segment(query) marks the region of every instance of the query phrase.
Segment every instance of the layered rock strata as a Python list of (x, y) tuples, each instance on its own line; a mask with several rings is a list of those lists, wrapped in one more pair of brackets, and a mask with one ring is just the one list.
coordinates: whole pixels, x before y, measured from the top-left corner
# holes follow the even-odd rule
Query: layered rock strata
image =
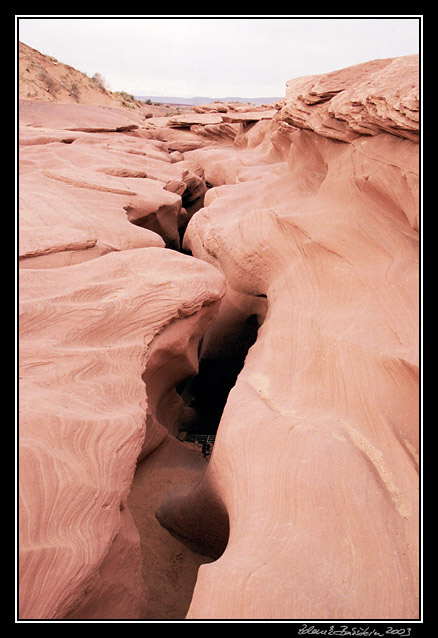
[[(89, 593), (100, 602), (96, 612), (104, 618), (124, 617), (139, 618), (142, 592), (138, 537), (126, 507), (137, 459), (144, 449), (154, 450), (167, 435), (165, 426), (152, 418), (146, 418), (150, 401), (142, 376), (148, 368), (155, 337), (183, 323), (186, 338), (196, 340), (197, 324), (211, 320), (214, 304), (224, 294), (221, 274), (207, 264), (160, 248), (139, 248), (111, 253), (88, 262), (60, 268), (22, 270), (20, 278), (20, 348), (21, 352), (20, 385), (20, 563), (22, 582), (20, 596), (21, 618), (62, 618), (75, 611), (76, 618)], [(101, 587), (100, 574), (112, 571), (107, 562), (119, 564), (107, 600), (94, 591)], [(181, 365), (173, 374), (185, 376), (189, 372)], [(129, 543), (117, 540), (126, 533)], [(118, 608), (112, 608), (114, 595), (118, 600)]]
[[(197, 552), (183, 563), (199, 569), (193, 596), (187, 590), (172, 618), (190, 603), (187, 619), (410, 619), (418, 617), (418, 235), (419, 221), (418, 142), (418, 57), (376, 61), (326, 75), (290, 81), (284, 101), (261, 109), (219, 105), (179, 118), (147, 118), (113, 109), (100, 113), (83, 106), (22, 102), (20, 145), (20, 619), (144, 619), (167, 613), (160, 603), (160, 552), (166, 551), (166, 529)], [(204, 361), (226, 360), (246, 340), (248, 321), (258, 329), (222, 415), (209, 463), (177, 440), (184, 407), (177, 385), (198, 373)], [(169, 475), (185, 482), (159, 491), (159, 503), (151, 495), (153, 471), (164, 485)], [(183, 552), (173, 545), (173, 563), (161, 585), (166, 592)], [(162, 535), (141, 514), (149, 504), (156, 509)], [(149, 486), (149, 497), (141, 501), (142, 485)]]
[(165, 411), (163, 394), (174, 389), (154, 383), (152, 371), (160, 366), (160, 341), (169, 344), (169, 334), (184, 335), (184, 347), (173, 368), (174, 384), (196, 371), (197, 342), (214, 315), (216, 303), (224, 293), (221, 275), (205, 263), (163, 248), (167, 245), (179, 247), (179, 229), (202, 202), (206, 187), (200, 167), (175, 156), (162, 141), (142, 139), (138, 116), (113, 109), (22, 101), (20, 111), (20, 215), (19, 219), (20, 313), (20, 415), (19, 482), (20, 506), (20, 572), (19, 615), (24, 618), (145, 618), (149, 615), (150, 596), (142, 577), (139, 535), (127, 505), (137, 460), (156, 449), (169, 435), (170, 419), (155, 415)]
[[(246, 149), (258, 149), (261, 157), (283, 159), (261, 177), (255, 168), (252, 181), (244, 152), (235, 166), (234, 178), (222, 179), (223, 172), (232, 170), (216, 149), (192, 152), (199, 159), (202, 151), (208, 179), (218, 187), (209, 191), (204, 206), (190, 222), (184, 240), (194, 255), (215, 265), (224, 273), (233, 295), (232, 305), (248, 316), (256, 312), (254, 302), (266, 296), (268, 309), (238, 380), (228, 399), (217, 434), (214, 450), (205, 478), (188, 496), (163, 504), (160, 515), (164, 522), (189, 538), (199, 538), (200, 520), (209, 524), (216, 510), (215, 528), (230, 531), (226, 547), (219, 538), (215, 550), (222, 556), (212, 564), (201, 566), (188, 618), (283, 619), (418, 618), (418, 315), (418, 78), (415, 58), (377, 62), (334, 74), (290, 83), (285, 103), (270, 127), (270, 137), (252, 147), (249, 137)], [(306, 94), (317, 94), (300, 120), (294, 113)], [(380, 103), (386, 117), (370, 116), (364, 105)], [(391, 69), (397, 70), (397, 104), (390, 100), (395, 94)], [(323, 121), (321, 110), (332, 113), (330, 126)], [(357, 112), (346, 121), (340, 113)], [(210, 160), (215, 174), (208, 173)]]

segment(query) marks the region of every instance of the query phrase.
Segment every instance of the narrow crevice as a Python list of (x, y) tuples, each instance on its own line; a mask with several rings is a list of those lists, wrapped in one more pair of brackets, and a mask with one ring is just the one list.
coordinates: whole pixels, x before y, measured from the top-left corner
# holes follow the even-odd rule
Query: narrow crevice
[[(193, 256), (191, 250), (184, 247), (184, 238), (191, 216), (190, 217), (190, 218), (181, 225), (180, 225), (178, 229), (179, 241), (179, 248), (178, 252), (179, 252), (186, 255)], [(204, 198), (202, 196), (202, 203)]]
[[(136, 198), (127, 205), (123, 207), (129, 220), (132, 224), (156, 233), (164, 240), (166, 248), (180, 252), (191, 256), (191, 251), (183, 248), (183, 239), (188, 225), (194, 214), (204, 207), (205, 193), (213, 186), (205, 180), (203, 170), (194, 173), (187, 170), (183, 172), (182, 179), (177, 185), (177, 190), (166, 186), (165, 190), (179, 194), (181, 198), (179, 208), (176, 202), (161, 205), (155, 210), (151, 210), (150, 204), (146, 199)], [(148, 177), (144, 172), (121, 171), (117, 168), (117, 177)], [(111, 170), (105, 170), (107, 174), (112, 174)]]
[[(201, 317), (189, 317), (171, 324), (154, 341), (143, 378), (148, 394), (147, 430), (150, 434), (139, 457), (130, 504), (141, 537), (144, 578), (152, 594), (149, 619), (184, 618), (191, 600), (199, 566), (218, 559), (226, 549), (229, 536), (228, 513), (218, 494), (204, 480), (213, 449), (216, 435), (228, 397), (243, 367), (249, 350), (256, 342), (260, 319), (259, 314), (228, 316), (228, 304), (218, 300), (214, 320), (209, 321), (210, 312), (205, 308)], [(204, 181), (204, 188), (199, 188), (196, 197), (187, 187), (187, 198), (183, 192), (179, 225), (169, 213), (167, 220), (155, 213), (144, 215), (139, 225), (159, 233), (165, 240), (167, 248), (192, 256), (191, 250), (183, 248), (184, 235), (191, 218), (204, 204), (204, 196), (211, 184)], [(150, 552), (155, 552), (156, 574), (150, 571)], [(227, 315), (225, 335), (221, 312)], [(254, 312), (263, 301), (254, 299)]]
[(186, 226), (180, 235), (181, 239), (180, 238), (181, 246), (181, 247), (179, 251), (182, 255), (183, 254), (190, 256), (193, 256), (192, 251), (189, 249), (182, 246), (182, 242), (184, 237), (184, 233), (186, 228)]
[(200, 566), (219, 559), (226, 549), (230, 532), (228, 512), (220, 496), (210, 482), (208, 471), (213, 447), (201, 437), (215, 438), (229, 394), (244, 366), (249, 349), (255, 344), (263, 314), (257, 314), (265, 300), (255, 300), (248, 316), (239, 311), (231, 312), (228, 298), (216, 301), (217, 308), (205, 307), (196, 314), (171, 322), (152, 342), (143, 378), (148, 396), (148, 424), (144, 449), (140, 455), (128, 503), (139, 533), (143, 558), (142, 567), (144, 581), (150, 594), (146, 619), (152, 620), (184, 619), (190, 606)]
[[(183, 440), (191, 440), (198, 435), (215, 435), (217, 431), (229, 393), (236, 383), (237, 378), (243, 367), (248, 350), (256, 341), (259, 327), (257, 315), (253, 314), (246, 321), (228, 340), (226, 351), (215, 356), (204, 357), (200, 354), (198, 374), (187, 381), (179, 384), (176, 389), (184, 401), (185, 405), (179, 427), (179, 438)], [(202, 353), (202, 343), (200, 349)]]
[(185, 212), (183, 222), (179, 224), (178, 230), (180, 247), (179, 252), (192, 256), (191, 250), (184, 248), (183, 243), (185, 233), (191, 219), (200, 209), (204, 207), (205, 193), (213, 186), (203, 179), (195, 194), (191, 193), (188, 186), (186, 190), (182, 195), (182, 208)]

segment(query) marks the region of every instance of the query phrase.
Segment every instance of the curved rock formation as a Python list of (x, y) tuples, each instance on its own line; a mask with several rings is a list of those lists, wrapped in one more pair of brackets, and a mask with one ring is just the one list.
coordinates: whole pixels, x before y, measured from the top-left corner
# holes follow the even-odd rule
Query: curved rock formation
[[(125, 524), (129, 536), (136, 536), (129, 518), (122, 521), (137, 459), (145, 442), (145, 419), (148, 397), (142, 377), (147, 365), (148, 353), (154, 338), (171, 324), (190, 318), (192, 331), (199, 330), (196, 317), (204, 322), (210, 306), (210, 321), (215, 303), (223, 293), (223, 280), (217, 270), (200, 261), (156, 247), (111, 253), (88, 262), (62, 268), (23, 270), (20, 277), (20, 398), (20, 567), (22, 579), (20, 618), (62, 618), (76, 609), (88, 591), (95, 590), (100, 570), (105, 570), (106, 561), (113, 558), (115, 544)], [(138, 558), (129, 562), (124, 559), (118, 594), (131, 601), (132, 592), (126, 592), (126, 582), (130, 583), (138, 601), (129, 605), (130, 617), (139, 617), (142, 590)], [(165, 435), (164, 426), (150, 422), (146, 442), (156, 447)]]
[[(292, 80), (283, 101), (265, 108), (218, 104), (183, 117), (145, 119), (106, 108), (98, 127), (98, 111), (84, 106), (23, 102), (20, 132), (20, 450), (20, 568), (19, 619), (124, 619), (177, 618), (187, 611), (187, 619), (418, 619), (419, 258), (418, 57), (374, 61), (325, 75)], [(183, 381), (222, 392), (219, 376), (211, 383), (211, 369), (226, 373), (231, 361), (238, 362), (208, 463), (178, 436), (195, 409), (184, 407)], [(184, 593), (168, 595), (172, 583)], [(166, 570), (161, 554), (170, 552)], [(199, 409), (197, 425), (206, 427)], [(182, 564), (192, 571), (183, 577)]]
[(279, 118), (301, 128), (309, 128), (330, 138), (349, 141), (361, 135), (375, 135), (383, 131), (418, 142), (419, 106), (419, 89), (418, 56), (413, 55), (399, 58), (376, 60), (365, 64), (361, 64), (323, 75), (300, 78), (287, 83), (285, 104), (280, 112)]
[[(281, 174), (260, 180), (256, 169), (252, 181), (248, 170), (242, 182), (238, 167), (234, 179), (210, 192), (205, 206), (189, 223), (184, 242), (194, 255), (219, 266), (232, 290), (254, 297), (267, 296), (268, 312), (225, 408), (205, 479), (188, 497), (163, 505), (162, 517), (188, 537), (196, 537), (202, 511), (207, 522), (212, 520), (211, 506), (226, 513), (218, 528), (229, 524), (229, 541), (219, 560), (201, 567), (188, 618), (283, 619), (418, 618), (418, 215), (418, 146), (414, 141), (417, 68), (413, 59), (378, 62), (358, 68), (337, 73), (335, 77), (306, 79), (299, 87), (317, 87), (321, 98), (308, 105), (303, 121), (287, 116), (289, 146)], [(373, 102), (387, 102), (385, 114), (400, 112), (385, 92), (390, 75), (381, 69), (403, 69), (404, 84), (411, 92), (397, 98), (413, 107), (408, 119), (373, 120), (372, 136), (359, 134), (355, 116), (341, 134), (321, 122), (321, 100), (327, 113), (336, 97), (338, 109), (363, 92), (364, 77), (374, 77)], [(291, 113), (302, 96), (294, 94), (292, 82), (278, 120)], [(201, 149), (196, 155), (206, 154), (205, 166), (218, 152)], [(276, 121), (271, 126), (272, 136), (279, 136)], [(361, 112), (360, 125), (363, 134), (365, 116)], [(353, 84), (358, 72), (359, 86)]]

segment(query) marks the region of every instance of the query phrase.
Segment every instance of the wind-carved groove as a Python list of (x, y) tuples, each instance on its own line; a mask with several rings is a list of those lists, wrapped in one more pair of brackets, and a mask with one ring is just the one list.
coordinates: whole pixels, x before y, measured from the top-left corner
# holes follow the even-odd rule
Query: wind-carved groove
[[(183, 618), (192, 597), (199, 565), (219, 558), (225, 550), (229, 539), (229, 525), (228, 512), (215, 488), (206, 479), (211, 457), (203, 458), (201, 447), (190, 442), (195, 434), (213, 434), (217, 432), (228, 396), (243, 368), (248, 351), (257, 339), (260, 315), (239, 313), (229, 321), (223, 321), (229, 311), (227, 301), (223, 299), (203, 306), (191, 316), (173, 319), (154, 339), (150, 346), (143, 375), (148, 405), (145, 443), (138, 459), (137, 471), (140, 482), (135, 484), (134, 498), (138, 499), (142, 481), (154, 481), (153, 466), (168, 447), (175, 451), (177, 445), (190, 455), (184, 463), (198, 462), (192, 467), (198, 480), (189, 484), (173, 482), (170, 495), (166, 487), (157, 503), (156, 510), (152, 509), (145, 516), (146, 499), (140, 510), (130, 506), (144, 547), (143, 568), (146, 584), (150, 570), (148, 551), (150, 531), (153, 519), (162, 528), (160, 554), (155, 559), (166, 579), (173, 568), (175, 557), (175, 541), (184, 552), (179, 551), (181, 569), (185, 569), (183, 589), (171, 580), (166, 581), (168, 587), (175, 587), (175, 592), (169, 594), (170, 600), (178, 600), (179, 612)], [(170, 477), (175, 470), (171, 460), (166, 477)], [(254, 298), (255, 309), (265, 301)], [(152, 473), (144, 474), (148, 464), (152, 464)], [(174, 477), (181, 477), (181, 471), (177, 469)], [(166, 610), (166, 602), (162, 601), (158, 604)], [(192, 475), (183, 474), (185, 481)]]
[[(192, 316), (173, 321), (156, 337), (151, 345), (143, 377), (147, 395), (146, 435), (143, 448), (138, 458), (138, 463), (153, 461), (155, 449), (157, 459), (169, 444), (182, 446), (196, 456), (204, 466), (197, 485), (186, 486), (175, 484), (170, 495), (164, 495), (154, 517), (161, 527), (205, 562), (218, 559), (225, 551), (229, 538), (229, 522), (227, 510), (215, 488), (207, 477), (211, 454), (214, 450), (214, 438), (218, 431), (228, 396), (244, 366), (247, 353), (257, 340), (259, 326), (263, 320), (267, 299), (266, 294), (254, 295), (249, 306), (247, 296), (241, 309), (227, 298), (204, 307)], [(184, 234), (191, 218), (203, 206), (205, 193), (211, 185), (201, 175), (185, 175), (185, 190), (170, 192), (180, 196), (180, 210), (176, 213), (172, 206), (162, 211), (152, 211), (149, 204), (137, 196), (125, 209), (131, 222), (159, 233), (165, 241), (166, 247), (191, 255), (191, 251), (183, 247)], [(161, 559), (166, 570), (169, 559), (166, 548)], [(204, 440), (202, 447), (198, 442)]]
[(184, 404), (176, 389), (182, 381), (195, 375), (198, 370), (198, 344), (210, 324), (220, 302), (216, 301), (205, 305), (192, 315), (174, 320), (164, 328), (160, 334), (156, 336), (150, 347), (143, 376), (147, 394), (148, 410), (146, 417), (147, 428), (145, 441), (141, 452), (138, 461), (142, 460), (169, 434), (176, 437)]
[[(184, 441), (193, 441), (202, 436), (216, 434), (220, 428), (221, 417), (229, 396), (245, 363), (247, 353), (257, 340), (260, 318), (256, 313), (246, 316), (240, 313), (230, 321), (226, 321), (227, 307), (225, 301), (225, 311), (219, 314), (205, 335), (199, 347), (199, 364), (197, 374), (180, 383), (176, 388), (185, 404), (179, 424), (178, 438)], [(187, 494), (166, 500), (157, 511), (156, 516), (161, 525), (182, 542), (194, 551), (216, 560), (223, 554), (228, 543), (229, 535), (228, 512), (206, 472), (204, 479)]]
[(237, 329), (235, 334), (229, 336), (226, 350), (218, 352), (215, 356), (207, 355), (202, 355), (202, 346), (200, 350), (199, 369), (197, 375), (178, 386), (177, 390), (185, 401), (186, 406), (180, 423), (179, 430), (179, 436), (189, 440), (191, 435), (202, 434), (216, 434), (229, 393), (236, 383), (237, 378), (243, 367), (246, 355), (249, 349), (256, 342), (258, 327), (257, 314), (249, 317), (242, 326)]

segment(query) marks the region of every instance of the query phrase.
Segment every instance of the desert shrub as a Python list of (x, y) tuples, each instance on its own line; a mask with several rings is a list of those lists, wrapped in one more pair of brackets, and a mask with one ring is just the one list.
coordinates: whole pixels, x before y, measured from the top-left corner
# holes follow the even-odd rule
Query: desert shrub
[(80, 92), (79, 86), (76, 82), (72, 82), (70, 92), (71, 94), (77, 102), (79, 102)]
[(100, 89), (105, 90), (106, 90), (106, 81), (100, 73), (95, 73), (92, 77), (91, 79)]
[(124, 91), (121, 91), (117, 93), (122, 97), (123, 100), (134, 103), (137, 103), (137, 101), (133, 95), (128, 93)]
[(39, 77), (45, 86), (47, 90), (51, 95), (55, 95), (58, 91), (59, 90), (59, 86), (55, 79), (51, 76), (45, 71), (44, 70), (40, 73)]

